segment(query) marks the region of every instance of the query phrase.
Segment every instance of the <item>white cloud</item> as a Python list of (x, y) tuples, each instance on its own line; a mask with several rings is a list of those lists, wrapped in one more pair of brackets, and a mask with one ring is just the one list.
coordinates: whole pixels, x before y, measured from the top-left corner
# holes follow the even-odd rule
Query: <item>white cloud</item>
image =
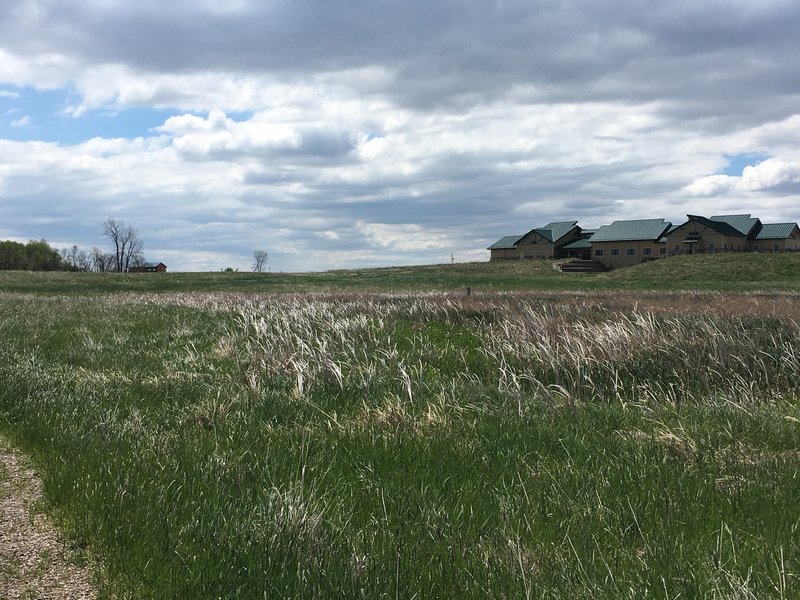
[[(753, 192), (737, 178), (701, 175), (725, 163), (713, 150), (730, 143), (744, 144), (742, 131), (731, 141), (688, 139), (680, 129), (661, 126), (645, 135), (623, 134), (614, 104), (516, 106), (499, 102), (463, 111), (460, 115), (420, 113), (331, 94), (303, 115), (282, 104), (236, 120), (218, 110), (205, 115), (185, 114), (168, 118), (151, 138), (95, 138), (74, 146), (36, 143), (0, 143), (0, 195), (45, 214), (54, 213), (51, 229), (68, 222), (92, 224), (109, 215), (129, 220), (142, 229), (152, 251), (170, 258), (171, 268), (215, 268), (211, 257), (217, 256), (220, 265), (247, 268), (253, 247), (267, 247), (276, 269), (310, 269), (358, 264), (398, 264), (404, 262), (446, 262), (451, 251), (461, 260), (485, 255), (484, 248), (501, 235), (525, 230), (552, 220), (575, 217), (588, 227), (615, 219), (660, 216), (679, 222), (686, 212), (717, 213), (721, 197), (733, 211), (787, 213), (771, 195), (760, 197), (756, 208), (743, 203)], [(749, 180), (763, 182), (790, 181), (792, 161), (776, 161), (759, 164), (759, 177), (746, 171)], [(327, 155), (319, 152), (327, 139), (348, 140), (350, 152)], [(626, 116), (633, 130), (653, 122), (644, 106)], [(95, 226), (75, 242), (88, 247), (102, 243)], [(326, 138), (319, 129), (336, 122), (339, 133)], [(676, 203), (675, 190), (682, 190), (683, 202)], [(316, 134), (316, 146), (306, 144)], [(359, 110), (370, 103), (374, 111)]]
[[(129, 107), (168, 109), (174, 116), (125, 138), (93, 138), (78, 144), (0, 141), (0, 201), (9, 231), (19, 237), (53, 236), (89, 246), (99, 244), (97, 223), (110, 214), (136, 223), (154, 251), (174, 268), (248, 267), (254, 247), (266, 247), (277, 269), (445, 261), (450, 257), (485, 257), (485, 247), (500, 235), (524, 231), (552, 220), (575, 218), (588, 227), (619, 218), (660, 216), (677, 221), (686, 213), (749, 212), (795, 220), (800, 202), (800, 64), (784, 59), (800, 52), (796, 31), (800, 6), (789, 3), (726, 3), (726, 19), (718, 19), (719, 2), (646, 7), (637, 1), (547, 4), (538, 2), (462, 3), (427, 1), (272, 3), (257, 2), (84, 0), (45, 2), (10, 0), (7, 19), (0, 19), (0, 84), (60, 90), (68, 100), (45, 116), (28, 109), (9, 118), (43, 131), (45, 118), (74, 117), (67, 130), (93, 124), (95, 132), (134, 120)], [(773, 157), (735, 177), (718, 175), (728, 155), (753, 152)], [(0, 98), (17, 99), (17, 92), (0, 91)], [(32, 229), (33, 215), (47, 218)]]
[(726, 175), (713, 175), (701, 178), (684, 187), (683, 191), (685, 195), (693, 197), (695, 196), (702, 197), (718, 196), (730, 193), (734, 191), (738, 188), (739, 178)]
[(0, 82), (17, 86), (33, 86), (42, 89), (53, 89), (65, 86), (81, 69), (79, 62), (61, 53), (50, 52), (31, 54), (19, 54), (7, 51), (0, 47)]
[(382, 248), (397, 250), (437, 249), (451, 247), (452, 241), (446, 233), (414, 224), (403, 223), (399, 224), (369, 223), (361, 221), (356, 224), (357, 229), (365, 236), (370, 245)]
[(741, 187), (746, 190), (754, 191), (759, 190), (766, 190), (780, 187), (784, 185), (793, 185), (798, 186), (800, 182), (800, 162), (790, 162), (773, 158), (765, 160), (757, 165), (745, 167), (741, 179)]
[(682, 188), (684, 194), (691, 197), (717, 197), (735, 195), (743, 195), (761, 192), (779, 192), (783, 191), (792, 195), (800, 194), (800, 161), (771, 158), (752, 166), (746, 166), (740, 176), (716, 175), (703, 177)]
[(14, 120), (10, 124), (11, 126), (16, 128), (27, 127), (31, 125), (32, 123), (30, 116), (24, 116), (19, 119)]

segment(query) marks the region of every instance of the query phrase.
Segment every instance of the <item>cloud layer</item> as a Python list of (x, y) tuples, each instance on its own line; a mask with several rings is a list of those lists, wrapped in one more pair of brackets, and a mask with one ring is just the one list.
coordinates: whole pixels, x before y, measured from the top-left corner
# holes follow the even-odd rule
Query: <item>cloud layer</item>
[[(658, 7), (646, 2), (458, 1), (184, 1), (10, 0), (0, 19), (0, 237), (45, 237), (54, 244), (100, 245), (100, 223), (110, 215), (139, 227), (149, 256), (181, 269), (247, 268), (253, 248), (268, 249), (274, 269), (313, 269), (360, 265), (483, 259), (492, 240), (558, 219), (576, 218), (589, 227), (619, 218), (664, 217), (679, 222), (686, 213), (751, 212), (768, 221), (800, 219), (800, 41), (800, 5), (790, 2), (676, 2)], [(736, 174), (723, 174), (732, 155), (768, 157)], [(58, 89), (64, 100), (35, 112), (28, 99)], [(78, 142), (59, 139), (60, 126), (84, 124), (88, 135)], [(162, 110), (158, 126), (138, 125), (132, 114)], [(96, 134), (104, 122), (126, 130), (123, 137)]]

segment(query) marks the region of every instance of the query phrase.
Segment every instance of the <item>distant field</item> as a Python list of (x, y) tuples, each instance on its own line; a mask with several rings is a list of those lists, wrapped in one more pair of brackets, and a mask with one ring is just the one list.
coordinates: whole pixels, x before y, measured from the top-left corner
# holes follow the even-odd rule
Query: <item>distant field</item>
[(509, 261), (383, 268), (301, 273), (272, 273), (258, 274), (242, 272), (114, 274), (44, 272), (35, 273), (0, 271), (0, 292), (89, 295), (123, 292), (254, 291), (292, 292), (331, 289), (418, 290), (489, 289), (493, 290), (546, 289), (566, 290), (591, 289), (758, 290), (800, 290), (800, 253), (787, 254), (728, 254), (676, 257), (600, 274), (568, 274), (557, 271), (550, 260)]
[(138, 598), (797, 598), (800, 594), (800, 313), (796, 256), (758, 256), (673, 259), (603, 275), (565, 275), (543, 262), (454, 265), (311, 274), (184, 274), (116, 276), (0, 273), (0, 431), (32, 456), (45, 480), (48, 506), (75, 548), (91, 559), (103, 597)]

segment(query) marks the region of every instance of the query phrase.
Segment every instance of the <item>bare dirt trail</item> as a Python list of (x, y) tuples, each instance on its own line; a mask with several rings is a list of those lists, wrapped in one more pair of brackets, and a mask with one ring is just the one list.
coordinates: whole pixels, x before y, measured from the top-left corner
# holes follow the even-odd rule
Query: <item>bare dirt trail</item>
[(45, 515), (35, 509), (35, 503), (42, 497), (42, 484), (30, 462), (22, 455), (12, 449), (5, 439), (0, 436), (0, 600), (73, 600), (96, 599), (96, 594), (91, 584), (88, 569), (76, 565), (70, 558), (70, 553)]

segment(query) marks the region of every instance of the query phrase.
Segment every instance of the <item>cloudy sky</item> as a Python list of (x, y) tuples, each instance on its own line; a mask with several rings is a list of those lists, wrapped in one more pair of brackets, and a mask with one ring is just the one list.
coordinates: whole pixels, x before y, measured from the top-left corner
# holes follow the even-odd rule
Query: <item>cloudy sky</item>
[(800, 4), (795, 0), (679, 0), (657, 3), (646, 0), (30, 0), (4, 0), (0, 18), (0, 239), (45, 239), (55, 246), (104, 246), (100, 224), (110, 216), (134, 225), (143, 237), (147, 259), (164, 261), (173, 270), (249, 269), (254, 248), (268, 250), (272, 270), (306, 270), (488, 259), (487, 246), (503, 235), (522, 233), (553, 220), (577, 219), (586, 228), (619, 219), (662, 217), (679, 224), (687, 213), (708, 215), (749, 212), (767, 222), (800, 221)]

